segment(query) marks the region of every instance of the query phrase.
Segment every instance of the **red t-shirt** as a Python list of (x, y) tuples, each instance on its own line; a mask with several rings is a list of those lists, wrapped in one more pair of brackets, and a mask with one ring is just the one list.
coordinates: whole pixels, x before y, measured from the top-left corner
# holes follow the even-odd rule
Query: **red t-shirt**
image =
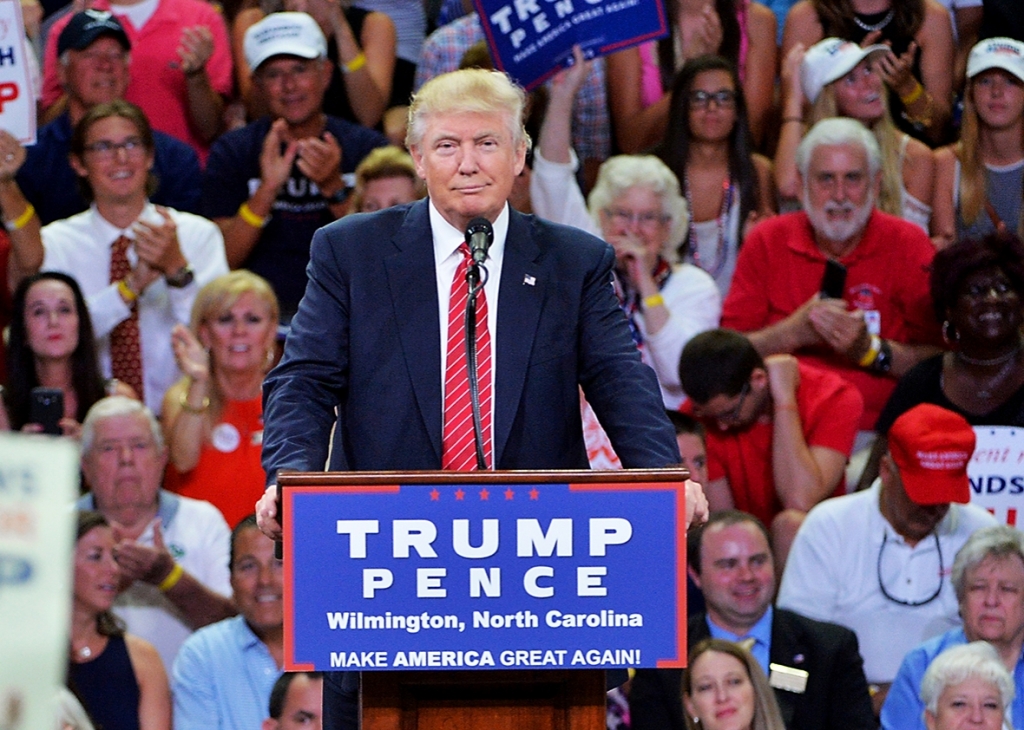
[[(706, 422), (707, 464), (709, 480), (727, 478), (736, 508), (754, 514), (767, 525), (783, 508), (775, 490), (772, 463), (773, 422), (770, 416), (764, 416), (746, 429), (722, 431), (715, 422)], [(798, 412), (806, 445), (830, 448), (850, 456), (863, 409), (863, 399), (855, 387), (833, 372), (799, 363), (800, 379), (796, 394)], [(833, 496), (845, 494), (845, 484), (841, 481)], [(682, 410), (690, 411), (689, 400)]]
[[(186, 82), (177, 51), (183, 30), (188, 27), (205, 26), (212, 32), (214, 49), (205, 67), (213, 89), (223, 96), (228, 96), (233, 88), (231, 45), (224, 19), (212, 4), (203, 0), (160, 0), (156, 10), (141, 29), (136, 29), (128, 18), (106, 0), (100, 0), (92, 5), (95, 9), (112, 11), (124, 28), (131, 43), (130, 81), (125, 96), (126, 100), (139, 106), (145, 113), (152, 127), (185, 142), (194, 148), (204, 165), (209, 147), (192, 129), (189, 120)], [(45, 109), (55, 102), (63, 92), (58, 78), (56, 49), (58, 37), (74, 15), (70, 13), (54, 23), (48, 35), (44, 56), (44, 77), (41, 103)]]
[[(871, 330), (885, 339), (911, 344), (941, 344), (939, 329), (933, 313), (929, 287), (929, 268), (936, 249), (918, 226), (876, 210), (870, 217), (860, 244), (839, 261), (848, 268), (844, 298), (850, 307), (864, 310)], [(800, 212), (773, 217), (755, 227), (740, 251), (731, 287), (724, 303), (721, 326), (744, 332), (753, 332), (783, 320), (819, 291), (827, 257), (818, 249), (807, 214)], [(864, 399), (864, 410), (859, 429), (871, 430), (895, 385), (895, 378), (870, 372), (827, 347), (794, 352), (801, 360), (836, 372), (858, 388)]]

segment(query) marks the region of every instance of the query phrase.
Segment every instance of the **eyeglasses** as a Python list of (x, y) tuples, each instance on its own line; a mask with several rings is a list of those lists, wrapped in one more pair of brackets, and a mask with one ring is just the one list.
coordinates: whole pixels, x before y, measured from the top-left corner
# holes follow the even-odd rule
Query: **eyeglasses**
[(642, 228), (649, 229), (654, 228), (663, 223), (669, 220), (670, 217), (660, 212), (652, 211), (637, 212), (616, 208), (606, 208), (604, 211), (612, 221), (621, 226), (632, 226), (635, 222)]
[(883, 553), (887, 543), (887, 533), (883, 533), (883, 540), (879, 549), (876, 572), (880, 591), (886, 599), (901, 606), (912, 607), (917, 607), (929, 604), (940, 596), (944, 582), (945, 572), (940, 540), (937, 533), (932, 531), (938, 556), (939, 568), (939, 581), (938, 586), (930, 596), (922, 600), (912, 601), (901, 599), (894, 596), (886, 589), (882, 577), (882, 569)]
[(78, 58), (83, 60), (92, 65), (98, 65), (102, 63), (106, 63), (115, 64), (123, 62), (128, 56), (127, 52), (122, 51), (118, 52), (84, 51), (79, 51)]
[(735, 106), (736, 102), (736, 92), (726, 89), (722, 89), (715, 92), (710, 92), (702, 90), (692, 91), (689, 96), (689, 103), (692, 108), (707, 108), (712, 100), (719, 108), (731, 108)]
[(146, 147), (140, 137), (130, 137), (120, 142), (116, 142), (109, 140), (101, 140), (84, 146), (84, 150), (92, 153), (99, 158), (106, 159), (111, 159), (115, 157), (118, 151), (123, 150), (128, 156), (132, 156), (140, 154), (145, 151)]
[(746, 399), (750, 392), (750, 384), (748, 380), (743, 386), (739, 394), (739, 398), (735, 406), (730, 410), (721, 414), (714, 414), (708, 413), (700, 408), (695, 408), (695, 413), (699, 418), (703, 418), (729, 424), (733, 424), (739, 421)]

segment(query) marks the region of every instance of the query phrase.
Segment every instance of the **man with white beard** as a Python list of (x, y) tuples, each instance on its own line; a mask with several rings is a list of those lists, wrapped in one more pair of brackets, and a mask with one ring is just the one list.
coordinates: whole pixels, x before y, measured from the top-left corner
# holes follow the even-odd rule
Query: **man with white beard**
[[(875, 209), (881, 178), (881, 155), (875, 138), (860, 122), (842, 117), (820, 121), (806, 134), (796, 153), (803, 193), (803, 211), (776, 216), (755, 227), (742, 246), (732, 284), (723, 306), (722, 326), (746, 333), (763, 358), (776, 353), (793, 353), (801, 360), (836, 372), (860, 389), (865, 404), (860, 430), (871, 430), (897, 379), (921, 360), (936, 352), (941, 341), (929, 291), (929, 269), (935, 248), (920, 227)], [(837, 262), (845, 267), (845, 280), (823, 287), (827, 261)], [(830, 289), (836, 298), (829, 298), (823, 288)]]

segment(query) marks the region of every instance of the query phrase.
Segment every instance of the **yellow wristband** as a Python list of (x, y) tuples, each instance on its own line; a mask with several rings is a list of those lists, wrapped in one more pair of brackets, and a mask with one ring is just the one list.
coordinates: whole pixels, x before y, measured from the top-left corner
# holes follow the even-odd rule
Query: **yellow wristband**
[(210, 407), (210, 398), (205, 395), (199, 407), (195, 407), (190, 404), (187, 399), (187, 390), (182, 390), (182, 391), (179, 397), (179, 405), (185, 413), (197, 415), (204, 413)]
[(160, 591), (165, 593), (171, 590), (180, 580), (184, 573), (184, 571), (180, 564), (175, 563), (174, 566), (170, 572), (157, 587)]
[(877, 335), (872, 335), (868, 351), (867, 351), (857, 364), (861, 367), (868, 367), (874, 362), (881, 350), (881, 338)]
[(900, 96), (900, 100), (904, 106), (909, 106), (918, 100), (924, 92), (924, 86), (918, 81), (915, 88), (912, 92), (905, 96)]
[(117, 282), (117, 289), (123, 300), (128, 304), (134, 303), (138, 299), (138, 294), (133, 290), (131, 288), (126, 279), (122, 279)]
[(269, 216), (265, 217), (262, 217), (254, 213), (249, 206), (247, 200), (240, 205), (238, 211), (238, 215), (249, 225), (254, 228), (263, 228), (269, 219)]
[(27, 203), (27, 206), (22, 214), (12, 221), (4, 221), (5, 228), (9, 231), (16, 231), (25, 227), (37, 212), (31, 203)]
[(363, 68), (367, 62), (367, 58), (364, 52), (361, 51), (356, 57), (349, 62), (341, 64), (341, 68), (345, 74), (353, 73)]
[(645, 310), (664, 305), (665, 304), (663, 296), (659, 293), (642, 298), (642, 305)]

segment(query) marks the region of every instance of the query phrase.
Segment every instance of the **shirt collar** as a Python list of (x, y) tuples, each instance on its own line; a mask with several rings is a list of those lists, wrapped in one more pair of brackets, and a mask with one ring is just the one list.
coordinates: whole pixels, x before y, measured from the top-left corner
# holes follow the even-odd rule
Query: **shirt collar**
[(736, 634), (724, 628), (720, 627), (712, 621), (710, 614), (706, 615), (707, 624), (712, 637), (727, 640), (735, 643), (747, 638), (752, 638), (758, 643), (770, 649), (771, 641), (771, 633), (773, 617), (773, 607), (769, 605), (763, 616), (746, 633)]
[[(814, 229), (805, 211), (801, 211), (797, 214), (801, 219), (801, 225), (806, 229), (806, 236), (791, 236), (785, 243), (791, 251), (817, 261), (824, 261), (830, 257), (823, 253), (819, 248), (816, 241)], [(872, 243), (874, 239), (873, 230), (875, 226), (879, 225), (879, 210), (874, 208), (863, 230), (860, 241), (849, 253), (838, 260), (848, 265), (862, 258), (874, 255)]]
[[(446, 220), (435, 206), (432, 200), (428, 200), (429, 216), (435, 253), (435, 261), (440, 262), (452, 256), (465, 241), (465, 233), (457, 229)], [(498, 217), (492, 224), (494, 235), (493, 241), (488, 251), (488, 259), (498, 259), (502, 257), (509, 225), (509, 207), (507, 202)]]
[[(94, 202), (90, 207), (97, 233), (97, 237), (101, 240), (109, 240), (111, 244), (123, 235), (130, 240), (135, 240), (135, 234), (133, 228), (134, 222), (125, 229), (119, 228), (104, 218)], [(136, 220), (145, 220), (153, 222), (162, 222), (163, 218), (156, 209), (154, 204), (148, 201)]]

